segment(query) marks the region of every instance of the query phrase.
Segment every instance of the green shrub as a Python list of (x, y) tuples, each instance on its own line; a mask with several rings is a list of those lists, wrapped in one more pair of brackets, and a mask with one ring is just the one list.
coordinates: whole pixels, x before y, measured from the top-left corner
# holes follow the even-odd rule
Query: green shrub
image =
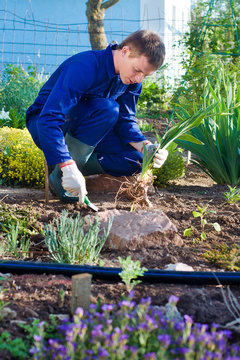
[(164, 186), (170, 182), (172, 180), (174, 180), (183, 177), (185, 174), (186, 167), (185, 164), (184, 159), (180, 153), (178, 149), (176, 149), (177, 145), (175, 143), (171, 143), (169, 147), (168, 148), (168, 152), (169, 152), (167, 160), (165, 162), (162, 167), (158, 168), (153, 168), (153, 174), (155, 178), (154, 181), (154, 185), (158, 187), (160, 187)]
[(137, 106), (137, 115), (141, 117), (145, 115), (154, 117), (157, 116), (164, 111), (168, 110), (169, 106), (170, 97), (171, 91), (171, 86), (168, 80), (163, 72), (163, 68), (157, 72), (157, 78), (150, 77), (145, 79), (143, 82), (143, 88)]
[[(43, 82), (39, 80), (36, 71), (33, 67), (29, 67), (27, 72), (20, 66), (16, 66), (12, 64), (8, 64), (4, 69), (0, 81), (0, 109), (4, 109), (5, 111), (9, 111), (9, 115), (10, 119), (7, 124), (8, 126), (16, 128), (25, 128), (25, 114), (27, 109), (34, 101), (40, 89), (43, 84)], [(0, 121), (0, 128), (1, 126), (1, 119)]]
[(44, 156), (42, 151), (36, 147), (27, 129), (15, 129), (7, 127), (2, 127), (0, 130), (0, 183), (10, 185), (27, 185), (43, 187), (45, 175), (44, 166)]
[[(206, 78), (206, 85), (200, 103), (200, 109), (205, 109), (212, 104), (216, 103), (210, 115), (204, 119), (200, 125), (190, 130), (189, 133), (202, 142), (198, 144), (185, 140), (175, 140), (179, 145), (187, 150), (191, 151), (192, 155), (191, 161), (199, 167), (213, 179), (216, 183), (224, 185), (225, 184), (236, 186), (240, 184), (240, 107), (240, 89), (236, 80), (232, 80), (230, 76), (225, 74), (225, 67), (219, 68), (219, 75), (214, 90)], [(191, 116), (183, 107), (180, 118)]]

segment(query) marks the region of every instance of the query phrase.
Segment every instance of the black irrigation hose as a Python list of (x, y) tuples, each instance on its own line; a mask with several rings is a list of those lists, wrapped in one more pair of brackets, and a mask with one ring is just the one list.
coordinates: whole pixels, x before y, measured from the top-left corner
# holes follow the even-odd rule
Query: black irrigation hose
[[(117, 268), (93, 266), (70, 265), (66, 264), (44, 263), (17, 261), (0, 261), (0, 272), (4, 273), (27, 274), (25, 273), (44, 274), (61, 274), (67, 276), (71, 276), (83, 273), (88, 273), (92, 275), (93, 279), (97, 279), (116, 282), (121, 281), (119, 274), (122, 270), (121, 268)], [(142, 282), (155, 283), (172, 283), (176, 284), (207, 285), (214, 285), (218, 284), (227, 285), (240, 285), (240, 272), (215, 272), (193, 271), (172, 271), (148, 269), (143, 276), (139, 278)]]

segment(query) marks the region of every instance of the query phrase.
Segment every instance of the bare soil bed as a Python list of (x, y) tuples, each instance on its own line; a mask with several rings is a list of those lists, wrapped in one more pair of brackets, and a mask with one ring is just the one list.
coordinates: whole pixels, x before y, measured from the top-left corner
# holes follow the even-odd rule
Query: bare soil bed
[[(239, 205), (227, 205), (222, 193), (227, 188), (217, 185), (201, 171), (192, 164), (187, 169), (185, 177), (164, 189), (159, 189), (153, 194), (149, 196), (154, 209), (161, 209), (177, 227), (179, 235), (184, 239), (184, 246), (164, 246), (138, 250), (129, 252), (105, 251), (101, 255), (105, 266), (119, 267), (118, 256), (124, 257), (131, 255), (133, 260), (140, 260), (142, 265), (150, 269), (163, 269), (167, 264), (181, 262), (193, 267), (195, 271), (222, 271), (219, 267), (213, 265), (203, 257), (204, 252), (215, 247), (219, 244), (226, 244), (231, 245), (240, 243), (240, 220)], [(71, 278), (61, 275), (35, 275), (29, 274), (21, 275), (11, 274), (0, 281), (0, 285), (7, 290), (4, 298), (11, 303), (7, 306), (14, 311), (1, 322), (1, 331), (6, 330), (15, 336), (24, 336), (22, 330), (16, 325), (19, 320), (29, 323), (35, 318), (43, 320), (48, 320), (50, 314), (70, 314), (71, 284)], [(219, 286), (210, 285), (150, 284), (143, 283), (135, 287), (135, 299), (151, 296), (153, 305), (164, 305), (170, 295), (174, 294), (180, 298), (178, 308), (181, 313), (191, 315), (195, 321), (210, 324), (214, 322), (223, 325), (234, 319), (225, 305)], [(14, 208), (27, 209), (31, 208), (32, 213), (38, 213), (37, 226), (42, 226), (61, 214), (62, 209), (67, 209), (70, 215), (80, 213), (84, 215), (92, 213), (89, 208), (75, 204), (66, 204), (62, 203), (51, 195), (48, 204), (45, 203), (45, 190), (13, 188), (0, 188), (0, 199)], [(99, 299), (103, 303), (111, 303), (120, 300), (126, 290), (124, 284), (98, 281), (92, 281), (91, 296), (91, 301), (96, 304)], [(100, 211), (118, 208), (130, 211), (130, 202), (123, 199), (115, 204), (115, 192), (89, 192), (90, 199), (98, 206)], [(199, 233), (199, 219), (193, 218), (192, 211), (197, 209), (197, 205), (216, 211), (208, 216), (209, 223), (218, 222), (221, 227), (221, 232), (217, 233), (210, 225), (206, 228), (207, 240), (199, 242), (192, 241)], [(50, 261), (40, 236), (34, 236), (32, 242), (30, 257), (25, 261)], [(231, 290), (240, 303), (240, 286), (231, 286)], [(191, 226), (195, 229), (191, 237), (187, 238), (183, 236), (183, 231)], [(64, 299), (62, 302), (60, 294), (64, 291)]]

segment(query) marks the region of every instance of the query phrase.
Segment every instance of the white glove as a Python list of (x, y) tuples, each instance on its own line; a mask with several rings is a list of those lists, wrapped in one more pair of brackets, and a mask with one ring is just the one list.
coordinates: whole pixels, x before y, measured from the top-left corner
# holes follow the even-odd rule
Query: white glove
[(85, 179), (82, 174), (79, 170), (75, 162), (73, 161), (69, 164), (63, 165), (61, 168), (63, 174), (62, 179), (62, 185), (65, 190), (69, 192), (74, 196), (78, 196), (79, 197), (79, 201), (80, 203), (84, 203), (84, 198), (87, 193), (85, 181)]
[(155, 168), (159, 168), (163, 165), (166, 160), (168, 156), (168, 151), (165, 149), (159, 149), (156, 153), (155, 152), (158, 147), (159, 147), (159, 144), (146, 144), (146, 148), (148, 156), (149, 157), (153, 155), (155, 153), (155, 154), (153, 161), (153, 167)]

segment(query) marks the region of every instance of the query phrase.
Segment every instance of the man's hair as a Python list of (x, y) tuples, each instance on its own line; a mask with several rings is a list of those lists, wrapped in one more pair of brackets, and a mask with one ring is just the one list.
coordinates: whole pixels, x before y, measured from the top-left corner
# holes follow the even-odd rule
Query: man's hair
[(163, 63), (165, 56), (165, 47), (163, 42), (160, 36), (155, 32), (151, 30), (139, 30), (131, 34), (116, 47), (121, 50), (125, 46), (129, 46), (131, 52), (130, 55), (132, 57), (137, 57), (143, 55), (147, 57), (150, 64), (157, 70)]

